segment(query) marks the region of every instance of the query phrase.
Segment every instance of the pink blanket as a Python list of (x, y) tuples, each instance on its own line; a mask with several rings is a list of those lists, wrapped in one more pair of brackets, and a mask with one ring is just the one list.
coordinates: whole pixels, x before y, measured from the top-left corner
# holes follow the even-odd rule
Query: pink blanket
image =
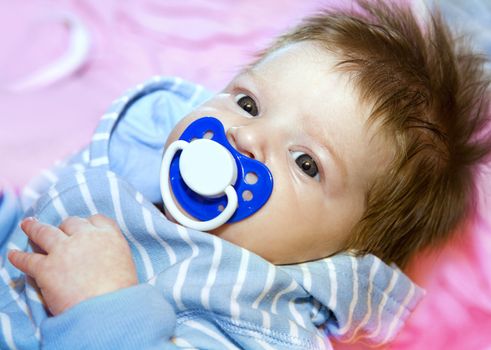
[[(41, 170), (87, 143), (100, 116), (111, 101), (126, 89), (156, 74), (177, 75), (216, 90), (220, 89), (242, 65), (246, 64), (257, 50), (265, 46), (270, 38), (321, 6), (322, 1), (202, 0), (126, 0), (70, 0), (4, 1), (0, 5), (0, 182), (9, 183), (19, 188)], [(491, 271), (489, 260), (491, 254), (490, 197), (491, 177), (488, 168), (481, 180), (481, 201), (478, 219), (471, 219), (457, 239), (444, 247), (439, 254), (420, 255), (410, 267), (410, 275), (427, 290), (427, 295), (390, 349), (490, 349), (491, 339)], [(70, 24), (59, 18), (71, 18), (80, 23), (90, 38), (88, 56), (53, 84), (23, 91), (11, 92), (18, 82), (47, 66), (66, 52), (70, 41)], [(339, 348), (360, 349), (362, 345), (339, 345)]]

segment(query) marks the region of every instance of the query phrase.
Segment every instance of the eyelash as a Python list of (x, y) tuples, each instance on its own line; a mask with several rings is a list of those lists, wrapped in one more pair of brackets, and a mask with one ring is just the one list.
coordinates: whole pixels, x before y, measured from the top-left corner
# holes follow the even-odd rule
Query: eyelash
[[(248, 92), (243, 92), (242, 91), (234, 93), (234, 100), (237, 105), (240, 108), (245, 112), (251, 116), (254, 117), (258, 116), (260, 113), (260, 108), (256, 98), (250, 93)], [(249, 97), (254, 103), (256, 114), (254, 114), (250, 113), (240, 106), (238, 103), (243, 97)]]
[[(321, 180), (321, 169), (319, 165), (320, 163), (316, 160), (317, 159), (308, 153), (301, 151), (290, 151), (290, 153), (295, 163), (294, 165), (302, 172), (302, 175), (306, 176), (309, 178), (313, 179), (318, 182), (322, 181)], [(317, 174), (313, 177), (308, 174), (302, 170), (300, 166), (296, 161), (298, 159), (302, 156), (300, 155), (307, 155), (312, 159), (315, 164), (317, 170)]]

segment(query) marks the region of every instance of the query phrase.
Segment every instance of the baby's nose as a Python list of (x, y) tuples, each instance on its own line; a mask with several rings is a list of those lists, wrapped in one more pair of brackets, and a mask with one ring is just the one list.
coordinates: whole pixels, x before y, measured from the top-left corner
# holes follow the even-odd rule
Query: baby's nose
[(228, 129), (226, 133), (229, 141), (236, 150), (245, 155), (253, 159), (255, 159), (263, 163), (264, 163), (264, 155), (262, 151), (262, 137), (260, 133), (251, 126), (233, 126)]

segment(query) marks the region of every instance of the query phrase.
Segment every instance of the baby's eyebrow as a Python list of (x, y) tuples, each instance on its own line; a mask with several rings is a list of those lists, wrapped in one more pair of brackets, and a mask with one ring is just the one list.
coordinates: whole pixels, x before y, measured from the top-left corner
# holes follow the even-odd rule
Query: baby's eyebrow
[(244, 78), (249, 79), (256, 83), (260, 84), (262, 80), (260, 75), (255, 71), (254, 72), (254, 68), (246, 67), (238, 74), (236, 78)]
[(246, 77), (246, 76), (251, 75), (250, 71), (251, 69), (247, 67), (242, 69), (233, 77), (232, 81), (233, 80), (234, 80)]

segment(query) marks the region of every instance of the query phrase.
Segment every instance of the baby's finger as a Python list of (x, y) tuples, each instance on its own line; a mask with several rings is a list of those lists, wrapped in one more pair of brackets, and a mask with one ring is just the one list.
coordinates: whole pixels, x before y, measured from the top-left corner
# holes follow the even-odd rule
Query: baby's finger
[(35, 244), (46, 252), (50, 253), (54, 246), (58, 244), (66, 238), (62, 231), (55, 227), (50, 225), (41, 223), (37, 221), (32, 218), (26, 218), (21, 222), (21, 227), (26, 234)]
[(88, 218), (89, 222), (90, 222), (95, 226), (99, 228), (108, 228), (119, 231), (119, 228), (115, 221), (101, 214), (97, 214), (89, 217)]
[(27, 253), (22, 251), (12, 250), (8, 252), (8, 258), (11, 263), (18, 269), (30, 276), (36, 279), (42, 265), (44, 259), (46, 259), (46, 256), (41, 254), (35, 253)]
[(80, 217), (74, 216), (72, 216), (67, 218), (60, 224), (59, 229), (65, 233), (66, 235), (70, 236), (76, 233), (80, 233), (92, 228), (93, 225), (86, 219)]

